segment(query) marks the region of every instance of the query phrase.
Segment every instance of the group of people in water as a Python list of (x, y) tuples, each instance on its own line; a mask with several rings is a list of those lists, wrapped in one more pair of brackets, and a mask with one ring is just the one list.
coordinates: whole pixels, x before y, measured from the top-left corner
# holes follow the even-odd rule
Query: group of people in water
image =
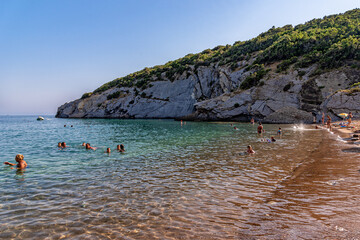
[[(87, 143), (83, 142), (81, 146), (85, 147), (86, 150), (96, 150), (97, 148), (98, 147), (93, 147), (89, 144), (91, 143)], [(119, 146), (118, 144), (116, 150), (119, 152), (125, 152), (125, 148), (123, 144), (120, 144)], [(58, 148), (60, 149), (64, 149), (68, 147), (65, 142), (59, 142), (58, 144)], [(107, 153), (111, 153), (111, 148), (107, 148), (105, 152)]]
[[(258, 136), (262, 136), (263, 133), (265, 133), (265, 130), (261, 122), (260, 121), (257, 128), (257, 132)], [(261, 141), (270, 143), (272, 142), (276, 142), (276, 140), (274, 136), (271, 136), (270, 139), (266, 138), (262, 138)], [(248, 144), (246, 153), (249, 154), (253, 154), (256, 152), (252, 149), (254, 148), (250, 145), (249, 146)], [(282, 135), (282, 130), (280, 126), (277, 132), (277, 134), (280, 138)], [(250, 122), (253, 126), (255, 123), (255, 121), (253, 117)], [(235, 129), (237, 129), (236, 126)], [(232, 124), (231, 125), (232, 127)]]
[[(16, 168), (20, 170), (22, 170), (26, 168), (27, 166), (27, 164), (25, 160), (24, 161), (24, 157), (22, 154), (18, 154), (15, 156), (15, 160), (17, 163), (4, 162), (5, 165), (14, 166), (16, 165)], [(91, 143), (87, 143), (83, 142), (81, 146), (85, 147), (86, 150), (96, 150), (97, 148), (98, 147), (93, 147), (89, 144)], [(118, 146), (117, 144), (116, 151), (122, 153), (124, 153), (125, 152), (125, 148), (123, 144), (119, 144)], [(58, 148), (62, 150), (63, 149), (68, 148), (66, 142), (58, 142)], [(105, 154), (106, 153), (111, 153), (111, 148), (106, 148)], [(66, 125), (63, 126), (66, 127)], [(70, 126), (73, 127), (73, 125)]]

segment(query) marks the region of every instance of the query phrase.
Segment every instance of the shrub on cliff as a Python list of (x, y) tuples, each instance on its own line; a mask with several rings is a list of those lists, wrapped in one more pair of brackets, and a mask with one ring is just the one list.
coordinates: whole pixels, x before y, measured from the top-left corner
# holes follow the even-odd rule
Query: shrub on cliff
[(263, 66), (259, 68), (250, 75), (241, 83), (240, 88), (241, 89), (248, 89), (259, 84), (261, 79), (271, 70), (269, 69), (265, 69)]
[(87, 92), (89, 93), (84, 93), (81, 98), (82, 99), (84, 99), (89, 97), (94, 93), (91, 92)]
[(113, 93), (108, 95), (107, 97), (107, 101), (108, 100), (115, 98), (118, 98), (120, 95), (121, 94), (120, 91), (117, 91)]
[[(212, 64), (226, 65), (234, 71), (237, 67), (237, 62), (244, 60), (249, 60), (252, 56), (255, 60), (254, 64), (268, 64), (279, 61), (283, 61), (278, 66), (278, 71), (284, 71), (292, 64), (296, 62), (296, 68), (302, 68), (307, 67), (315, 63), (319, 63), (320, 68), (325, 69), (341, 67), (348, 60), (360, 60), (360, 50), (359, 46), (360, 38), (360, 9), (355, 9), (342, 14), (327, 16), (321, 19), (314, 19), (304, 24), (300, 24), (294, 27), (290, 25), (277, 28), (273, 27), (267, 31), (252, 39), (247, 41), (240, 41), (236, 42), (232, 45), (218, 46), (212, 49), (208, 49), (196, 54), (189, 54), (182, 58), (149, 68), (145, 68), (142, 70), (114, 80), (103, 85), (94, 91), (94, 93), (99, 93), (114, 87), (132, 87), (136, 81), (142, 84), (141, 88), (148, 87), (148, 82), (159, 80), (163, 74), (171, 81), (174, 81), (177, 75), (181, 75), (185, 71), (190, 70), (192, 65), (196, 69), (202, 66), (208, 66)], [(243, 87), (251, 86), (258, 81), (262, 73), (256, 73), (246, 81)]]

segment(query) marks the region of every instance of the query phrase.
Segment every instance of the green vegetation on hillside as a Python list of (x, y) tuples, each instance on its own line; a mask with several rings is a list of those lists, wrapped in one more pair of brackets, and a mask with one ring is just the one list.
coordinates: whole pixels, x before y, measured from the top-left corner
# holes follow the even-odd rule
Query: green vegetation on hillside
[[(246, 69), (254, 71), (250, 75), (242, 84), (241, 88), (246, 89), (258, 84), (260, 80), (264, 77), (269, 70), (259, 66), (265, 66), (272, 63), (280, 61), (277, 68), (277, 72), (286, 71), (293, 63), (298, 68), (302, 68), (310, 66), (311, 64), (318, 63), (320, 69), (330, 69), (340, 67), (345, 63), (345, 60), (360, 60), (360, 9), (355, 9), (342, 14), (327, 16), (321, 19), (315, 19), (303, 24), (298, 25), (294, 27), (289, 25), (279, 28), (273, 27), (266, 32), (250, 40), (242, 42), (236, 42), (232, 45), (218, 46), (212, 49), (208, 49), (196, 54), (189, 54), (184, 57), (168, 63), (150, 68), (146, 68), (142, 70), (114, 80), (103, 85), (94, 91), (94, 93), (99, 93), (104, 91), (113, 87), (130, 87), (135, 86), (138, 88), (143, 89), (147, 87), (149, 82), (164, 79), (175, 81), (175, 74), (182, 74), (186, 71), (211, 64), (226, 65), (234, 71), (238, 66), (238, 62), (244, 60), (249, 60), (251, 56), (255, 57), (255, 67), (251, 66)], [(82, 97), (89, 97), (92, 93), (87, 93)]]

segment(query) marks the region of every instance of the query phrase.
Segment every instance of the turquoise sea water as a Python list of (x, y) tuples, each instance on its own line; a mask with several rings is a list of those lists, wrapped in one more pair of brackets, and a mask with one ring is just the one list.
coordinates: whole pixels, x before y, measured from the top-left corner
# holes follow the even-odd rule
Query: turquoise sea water
[[(275, 143), (264, 142), (256, 133), (256, 126), (245, 123), (232, 123), (240, 130), (234, 130), (230, 123), (187, 122), (182, 125), (178, 121), (168, 120), (66, 119), (58, 119), (48, 116), (42, 121), (36, 121), (36, 116), (0, 116), (0, 158), (2, 162), (7, 161), (14, 162), (15, 154), (22, 153), (29, 166), (23, 173), (4, 165), (0, 167), (0, 238), (35, 239), (59, 239), (63, 238), (80, 239), (86, 238), (95, 239), (199, 239), (233, 239), (258, 228), (258, 217), (262, 217), (263, 211), (269, 210), (269, 200), (272, 193), (319, 145), (324, 135), (323, 131), (296, 129), (289, 125), (282, 125), (284, 135), (281, 140), (275, 135), (279, 125), (265, 125), (265, 138), (273, 135), (279, 140)], [(257, 153), (252, 156), (241, 154), (250, 143)], [(86, 150), (80, 145), (84, 142), (89, 142), (93, 146), (99, 148), (95, 151)], [(126, 153), (120, 153), (115, 150), (117, 144), (125, 144)], [(65, 141), (69, 147), (63, 150), (57, 148), (57, 143)], [(108, 146), (113, 150), (111, 154), (104, 153)]]

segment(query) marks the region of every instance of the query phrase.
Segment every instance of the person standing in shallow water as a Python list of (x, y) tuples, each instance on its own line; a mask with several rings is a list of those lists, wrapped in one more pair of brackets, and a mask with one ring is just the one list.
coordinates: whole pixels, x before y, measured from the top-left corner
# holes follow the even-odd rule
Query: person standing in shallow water
[(255, 123), (254, 118), (251, 118), (251, 122), (250, 120), (251, 124), (254, 124)]
[(249, 146), (248, 144), (247, 149), (247, 153), (250, 154), (254, 154), (255, 152), (250, 144)]
[(15, 158), (16, 162), (18, 162), (18, 164), (6, 162), (3, 163), (6, 165), (14, 166), (16, 165), (18, 169), (25, 169), (27, 167), (27, 163), (24, 160), (24, 156), (21, 154), (17, 154)]
[(259, 124), (257, 128), (257, 131), (260, 136), (264, 131), (263, 126), (260, 121)]

